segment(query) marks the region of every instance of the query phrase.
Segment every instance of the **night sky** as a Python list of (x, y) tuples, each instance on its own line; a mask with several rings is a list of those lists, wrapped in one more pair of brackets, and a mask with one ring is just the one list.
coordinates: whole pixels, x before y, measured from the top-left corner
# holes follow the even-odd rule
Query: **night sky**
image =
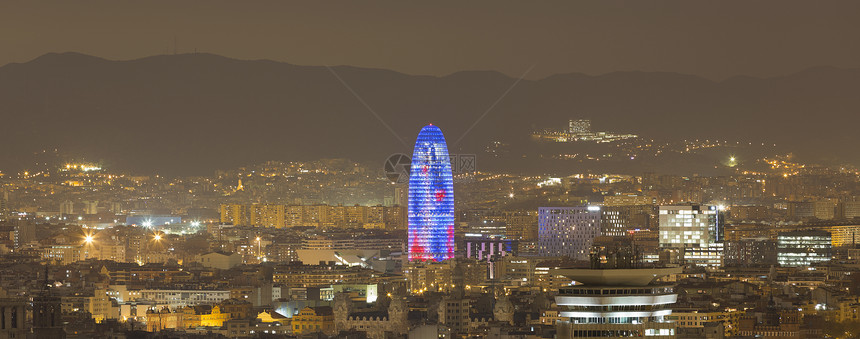
[(580, 72), (591, 74), (628, 70), (681, 72), (721, 80), (735, 75), (776, 76), (815, 66), (860, 67), (860, 1), (809, 2), (805, 1), (595, 1), (584, 2), (556, 1), (383, 2), (205, 1), (51, 1), (4, 1), (0, 7), (0, 65), (27, 61), (45, 53), (74, 51), (111, 59), (133, 59), (152, 55), (200, 51), (242, 59), (268, 59), (303, 65), (347, 65), (390, 69), (412, 74), (443, 75), (462, 70), (495, 70), (517, 77), (534, 65), (527, 78), (539, 78), (557, 73)]

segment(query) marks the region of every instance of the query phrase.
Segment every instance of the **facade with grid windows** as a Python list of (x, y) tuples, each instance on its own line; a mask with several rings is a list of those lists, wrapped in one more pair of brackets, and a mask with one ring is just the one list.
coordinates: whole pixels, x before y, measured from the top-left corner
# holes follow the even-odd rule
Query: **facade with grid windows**
[(593, 239), (600, 235), (601, 212), (599, 206), (581, 206), (577, 207), (539, 207), (538, 219), (539, 227), (538, 251), (541, 256), (565, 256), (577, 260), (588, 260)]

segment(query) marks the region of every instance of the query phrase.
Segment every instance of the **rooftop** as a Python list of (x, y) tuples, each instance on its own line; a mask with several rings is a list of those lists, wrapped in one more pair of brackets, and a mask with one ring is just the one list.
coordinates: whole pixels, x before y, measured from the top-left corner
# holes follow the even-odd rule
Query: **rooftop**
[(672, 274), (681, 274), (683, 270), (679, 267), (669, 267), (667, 268), (645, 268), (623, 269), (594, 269), (564, 268), (555, 270), (555, 272), (585, 285), (624, 286), (644, 286), (648, 285), (655, 279)]

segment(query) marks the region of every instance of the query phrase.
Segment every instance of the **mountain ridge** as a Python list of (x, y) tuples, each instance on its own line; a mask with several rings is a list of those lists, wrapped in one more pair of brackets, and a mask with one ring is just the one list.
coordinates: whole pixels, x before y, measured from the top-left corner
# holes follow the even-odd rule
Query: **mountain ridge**
[[(639, 134), (648, 138), (714, 138), (782, 144), (787, 151), (860, 164), (860, 154), (844, 151), (843, 145), (860, 142), (850, 126), (857, 123), (860, 101), (854, 93), (860, 86), (860, 69), (817, 67), (774, 78), (734, 77), (720, 82), (682, 73), (625, 71), (596, 75), (577, 73), (558, 74), (540, 79), (519, 81), (506, 96), (501, 97), (518, 79), (493, 71), (461, 71), (442, 76), (412, 75), (390, 70), (343, 66), (302, 66), (270, 60), (241, 60), (205, 53), (162, 55), (130, 60), (113, 61), (80, 53), (49, 53), (27, 62), (0, 66), (0, 111), (6, 118), (0, 141), (8, 145), (0, 153), (6, 171), (28, 167), (28, 155), (41, 149), (60, 147), (68, 152), (112, 161), (119, 168), (144, 173), (207, 174), (215, 170), (268, 160), (305, 160), (340, 156), (380, 162), (390, 153), (411, 153), (411, 144), (421, 126), (431, 122), (443, 127), (452, 153), (480, 153), (489, 141), (526, 144), (531, 130), (550, 127), (561, 129), (570, 118), (590, 118), (594, 129)], [(466, 130), (498, 100), (498, 104), (464, 137)], [(396, 137), (377, 120), (376, 113), (397, 133)], [(351, 92), (357, 93), (374, 112), (369, 112)]]

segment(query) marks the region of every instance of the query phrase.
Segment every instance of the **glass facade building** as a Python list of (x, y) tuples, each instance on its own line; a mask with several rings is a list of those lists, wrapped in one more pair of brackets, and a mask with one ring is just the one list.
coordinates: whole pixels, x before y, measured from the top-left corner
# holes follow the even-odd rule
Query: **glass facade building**
[(828, 231), (812, 230), (799, 231), (779, 232), (777, 238), (777, 259), (780, 266), (789, 267), (802, 267), (831, 260), (832, 250), (831, 235)]
[(578, 260), (588, 260), (593, 239), (600, 235), (601, 212), (599, 206), (579, 206), (577, 207), (540, 207), (538, 214), (538, 239), (539, 255), (548, 257), (565, 256)]
[(722, 225), (719, 219), (719, 212), (715, 206), (694, 205), (668, 206), (659, 206), (659, 246), (664, 247), (680, 248), (691, 247), (707, 247), (711, 244), (723, 241)]
[(660, 206), (658, 215), (659, 223), (659, 247), (666, 249), (672, 249), (681, 251), (681, 256), (687, 264), (714, 268), (723, 266), (724, 252), (724, 236), (722, 212), (715, 206), (710, 206), (694, 204), (688, 205)]
[(431, 124), (422, 128), (415, 143), (410, 170), (408, 212), (408, 260), (435, 261), (441, 261), (453, 258), (455, 249), (454, 240), (454, 224), (455, 220), (454, 209), (453, 180), (449, 154), (444, 136), (439, 128)]

